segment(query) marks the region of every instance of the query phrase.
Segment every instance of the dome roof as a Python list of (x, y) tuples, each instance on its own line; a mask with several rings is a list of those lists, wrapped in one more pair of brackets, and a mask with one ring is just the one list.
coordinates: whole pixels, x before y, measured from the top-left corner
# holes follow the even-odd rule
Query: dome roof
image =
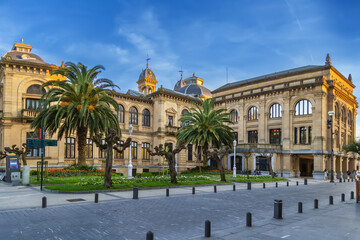
[(211, 91), (203, 86), (201, 86), (197, 84), (191, 83), (192, 84), (187, 84), (187, 85), (175, 91), (186, 94), (191, 95), (202, 97), (209, 98), (212, 96)]
[(16, 60), (20, 61), (29, 62), (39, 63), (46, 64), (46, 63), (42, 58), (35, 54), (27, 52), (24, 52), (13, 50), (4, 54), (3, 57), (6, 60)]
[(153, 73), (151, 69), (148, 68), (148, 64), (146, 68), (147, 69), (144, 69), (141, 73), (139, 77), (139, 80), (142, 79), (146, 78), (151, 79), (157, 80), (156, 79), (155, 74)]

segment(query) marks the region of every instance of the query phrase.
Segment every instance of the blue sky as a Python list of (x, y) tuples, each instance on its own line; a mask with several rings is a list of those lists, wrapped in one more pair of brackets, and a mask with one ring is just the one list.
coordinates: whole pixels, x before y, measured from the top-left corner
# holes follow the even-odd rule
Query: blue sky
[[(15, 3), (11, 1), (0, 1), (0, 54), (2, 55), (23, 37), (24, 42), (33, 46), (33, 52), (42, 57), (46, 62), (59, 65), (63, 61), (81, 62), (89, 66), (100, 64), (105, 66), (106, 70), (101, 76), (109, 78), (119, 85), (122, 90), (137, 89), (136, 82), (141, 71), (146, 65), (146, 55), (151, 56), (150, 67), (154, 72), (160, 84), (171, 89), (180, 77), (179, 68), (184, 69), (184, 77), (189, 77), (194, 73), (205, 80), (204, 85), (212, 90), (226, 83), (226, 68), (228, 68), (228, 81), (230, 82), (306, 65), (324, 65), (326, 53), (330, 53), (333, 65), (346, 76), (351, 73), (356, 86), (355, 95), (359, 98), (360, 88), (360, 23), (360, 2), (356, 1), (272, 0), (246, 0), (190, 1), (186, 0), (152, 1), (141, 0), (123, 1), (36, 1), (31, 2), (20, 0)], [(357, 136), (360, 136), (360, 118), (358, 118)]]

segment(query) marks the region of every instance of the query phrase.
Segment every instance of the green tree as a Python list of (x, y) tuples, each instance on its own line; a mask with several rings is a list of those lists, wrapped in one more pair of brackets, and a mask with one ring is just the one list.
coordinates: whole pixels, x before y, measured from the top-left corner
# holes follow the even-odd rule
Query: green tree
[(224, 144), (226, 146), (232, 146), (234, 137), (234, 135), (232, 132), (232, 128), (224, 124), (227, 123), (231, 123), (228, 112), (227, 114), (225, 109), (214, 109), (214, 99), (209, 99), (201, 102), (201, 105), (195, 103), (191, 103), (195, 106), (190, 109), (190, 112), (184, 114), (184, 116), (180, 119), (183, 126), (178, 130), (177, 135), (178, 140), (185, 140), (186, 144), (190, 143), (195, 144), (196, 147), (200, 146), (203, 154), (203, 163), (206, 163), (208, 159), (208, 152), (210, 147), (219, 148)]
[(344, 151), (347, 152), (351, 152), (355, 153), (360, 154), (360, 142), (353, 142), (343, 147)]
[(60, 139), (64, 136), (66, 137), (76, 133), (78, 146), (78, 164), (82, 165), (86, 165), (85, 151), (87, 134), (91, 137), (96, 133), (101, 132), (105, 132), (109, 129), (112, 128), (118, 131), (119, 127), (118, 121), (116, 116), (112, 110), (111, 105), (117, 112), (119, 107), (116, 101), (111, 97), (113, 88), (116, 87), (111, 80), (102, 78), (97, 78), (99, 73), (104, 70), (104, 66), (98, 65), (89, 69), (81, 63), (75, 64), (67, 61), (65, 68), (61, 68), (51, 72), (51, 74), (59, 74), (66, 77), (66, 80), (54, 80), (44, 83), (41, 87), (50, 87), (49, 91), (43, 95), (43, 109), (34, 120), (31, 127), (38, 129), (42, 128), (51, 135), (57, 134), (57, 138)]

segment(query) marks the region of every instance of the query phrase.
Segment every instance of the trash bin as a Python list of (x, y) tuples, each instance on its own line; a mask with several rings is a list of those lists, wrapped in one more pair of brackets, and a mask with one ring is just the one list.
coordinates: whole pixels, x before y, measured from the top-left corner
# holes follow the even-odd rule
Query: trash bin
[(274, 218), (277, 219), (282, 219), (282, 200), (274, 200)]

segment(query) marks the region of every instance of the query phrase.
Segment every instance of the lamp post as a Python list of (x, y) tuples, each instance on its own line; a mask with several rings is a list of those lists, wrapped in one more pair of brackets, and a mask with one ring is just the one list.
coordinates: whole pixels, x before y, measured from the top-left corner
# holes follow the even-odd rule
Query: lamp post
[[(132, 146), (130, 142), (129, 160), (128, 169), (128, 179), (132, 179), (132, 167), (133, 169), (132, 160), (132, 155), (131, 157), (132, 151)], [(129, 126), (129, 137), (131, 140), (131, 136), (133, 129), (133, 127), (131, 123)]]
[(328, 129), (330, 129), (331, 146), (331, 157), (330, 161), (331, 161), (330, 183), (334, 183), (334, 177), (333, 160), (333, 128), (333, 115), (336, 113), (333, 111), (329, 111), (328, 114), (330, 117), (331, 118), (327, 121), (327, 125)]
[(233, 177), (236, 178), (236, 145), (237, 141), (234, 139), (233, 143), (234, 149), (234, 154), (233, 169)]

